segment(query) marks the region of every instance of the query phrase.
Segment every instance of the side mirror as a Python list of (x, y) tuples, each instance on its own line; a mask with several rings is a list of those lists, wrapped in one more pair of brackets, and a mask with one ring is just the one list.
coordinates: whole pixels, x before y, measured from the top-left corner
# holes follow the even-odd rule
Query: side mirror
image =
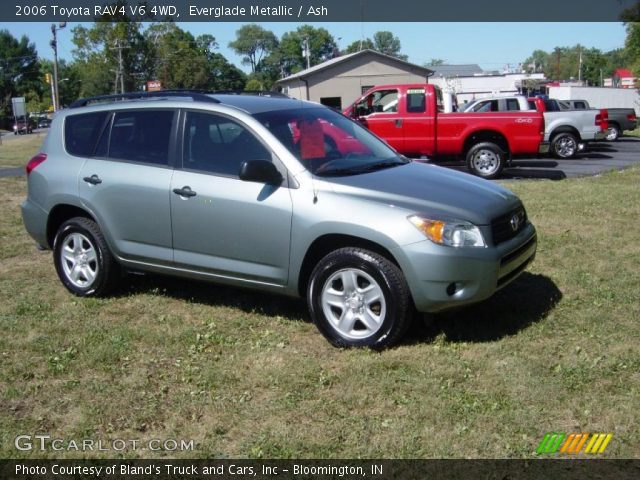
[(240, 167), (239, 178), (244, 181), (262, 183), (273, 185), (278, 185), (282, 183), (283, 177), (272, 162), (267, 160), (253, 160), (243, 162)]

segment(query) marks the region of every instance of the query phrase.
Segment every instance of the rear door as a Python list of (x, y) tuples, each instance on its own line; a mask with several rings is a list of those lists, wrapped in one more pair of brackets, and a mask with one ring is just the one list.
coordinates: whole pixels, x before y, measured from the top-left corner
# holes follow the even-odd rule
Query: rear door
[(404, 153), (404, 144), (403, 117), (399, 110), (399, 105), (400, 97), (398, 88), (379, 88), (361, 99), (356, 105), (356, 109), (357, 119), (366, 127), (385, 141), (399, 152)]
[(238, 177), (241, 162), (253, 160), (270, 160), (277, 164), (286, 178), (286, 172), (272, 153), (247, 126), (236, 120), (220, 114), (196, 110), (184, 112), (181, 168), (177, 169), (171, 183), (171, 210), (175, 261), (178, 267), (190, 269), (229, 281), (251, 282), (281, 286), (287, 282), (288, 273), (292, 210), (290, 193), (286, 185), (275, 186), (252, 182), (241, 181)]
[(404, 97), (401, 103), (402, 108), (403, 120), (402, 130), (404, 133), (404, 154), (411, 156), (431, 155), (435, 153), (435, 119), (434, 112), (427, 112), (427, 105), (424, 86), (423, 87), (408, 88)]
[(177, 110), (168, 109), (118, 110), (108, 118), (92, 157), (87, 160), (81, 170), (78, 180), (80, 199), (96, 217), (116, 254), (130, 260), (147, 261), (169, 265), (173, 259), (171, 232), (169, 187), (173, 172), (172, 155), (175, 145), (174, 125), (177, 117)]

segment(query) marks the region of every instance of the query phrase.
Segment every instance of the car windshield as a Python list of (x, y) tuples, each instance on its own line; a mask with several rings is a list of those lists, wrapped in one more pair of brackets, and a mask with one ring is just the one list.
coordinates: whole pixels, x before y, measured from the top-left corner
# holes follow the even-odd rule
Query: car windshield
[(327, 108), (279, 110), (255, 114), (255, 118), (259, 121), (313, 174), (321, 176), (331, 176), (354, 175), (405, 164), (408, 160), (400, 156), (392, 149), (364, 128), (342, 115)]

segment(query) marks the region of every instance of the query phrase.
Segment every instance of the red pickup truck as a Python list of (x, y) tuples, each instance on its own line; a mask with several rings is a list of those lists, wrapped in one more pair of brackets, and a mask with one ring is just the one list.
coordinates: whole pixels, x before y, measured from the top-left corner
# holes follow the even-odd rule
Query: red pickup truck
[(506, 163), (515, 155), (547, 153), (549, 144), (543, 141), (545, 128), (543, 115), (535, 111), (480, 113), (445, 113), (442, 92), (438, 87), (430, 84), (399, 84), (373, 87), (355, 102), (344, 110), (344, 114), (360, 122), (402, 154), (413, 157), (442, 157), (461, 156), (465, 158), (468, 169), (476, 175), (489, 179), (498, 177)]

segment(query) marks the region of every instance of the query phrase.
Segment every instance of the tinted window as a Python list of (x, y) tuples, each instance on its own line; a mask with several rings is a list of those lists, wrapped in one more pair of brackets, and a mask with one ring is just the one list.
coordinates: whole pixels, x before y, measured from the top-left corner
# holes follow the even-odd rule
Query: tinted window
[(86, 156), (93, 156), (95, 146), (109, 112), (99, 112), (66, 116), (65, 122), (65, 143), (66, 149), (71, 155)]
[(412, 113), (420, 113), (425, 112), (425, 89), (407, 89), (407, 112)]
[(167, 165), (169, 158), (169, 146), (172, 123), (174, 115), (173, 111), (144, 110), (146, 111), (136, 111), (116, 112), (110, 134), (108, 155), (110, 158), (161, 165)]
[(237, 176), (241, 165), (244, 161), (257, 160), (271, 160), (271, 155), (264, 145), (244, 126), (225, 117), (208, 113), (188, 112), (186, 118), (183, 151), (183, 168), (196, 170), (225, 175)]
[(506, 102), (506, 108), (508, 111), (519, 110), (520, 110), (519, 103), (517, 99), (507, 99)]
[(580, 101), (576, 101), (574, 105), (576, 109), (585, 109), (587, 108), (585, 103)]

